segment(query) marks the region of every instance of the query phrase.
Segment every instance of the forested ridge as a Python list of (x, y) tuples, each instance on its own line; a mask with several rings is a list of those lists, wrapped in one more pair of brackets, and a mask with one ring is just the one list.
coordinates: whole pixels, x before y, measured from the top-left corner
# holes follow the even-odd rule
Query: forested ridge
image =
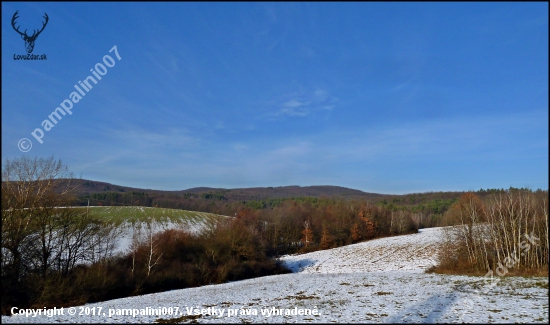
[[(445, 226), (442, 217), (452, 204), (458, 200), (466, 191), (431, 192), (404, 194), (400, 195), (371, 193), (337, 186), (296, 186), (226, 189), (200, 187), (179, 191), (165, 191), (133, 188), (88, 180), (77, 180), (78, 186), (74, 192), (74, 205), (99, 205), (140, 206), (170, 208), (213, 213), (232, 216), (243, 210), (260, 210), (264, 213), (282, 208), (286, 202), (307, 203), (314, 205), (335, 203), (339, 201), (367, 203), (396, 212), (408, 213), (416, 219), (419, 227)], [(505, 189), (481, 189), (474, 192), (482, 199), (496, 193), (504, 193)]]

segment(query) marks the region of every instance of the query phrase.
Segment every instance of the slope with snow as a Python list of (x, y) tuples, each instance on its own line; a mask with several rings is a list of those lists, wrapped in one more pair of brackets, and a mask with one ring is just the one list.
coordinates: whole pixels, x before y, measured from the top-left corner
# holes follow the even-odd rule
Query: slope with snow
[[(186, 323), (192, 322), (207, 323), (276, 323), (287, 322), (314, 323), (341, 322), (380, 323), (406, 322), (423, 323), (447, 322), (548, 323), (548, 277), (532, 278), (510, 277), (503, 278), (488, 291), (479, 291), (485, 282), (483, 277), (455, 276), (422, 273), (424, 269), (435, 262), (436, 248), (442, 232), (440, 228), (423, 230), (418, 234), (378, 239), (350, 246), (300, 255), (282, 257), (283, 262), (293, 268), (296, 273), (258, 278), (218, 285), (213, 285), (113, 300), (76, 307), (77, 316), (63, 315), (48, 317), (2, 316), (2, 323), (18, 322), (51, 323), (65, 322), (77, 323), (148, 323), (166, 321)], [(116, 315), (117, 310), (121, 313), (124, 308), (138, 313), (148, 307), (155, 309), (162, 307), (178, 307), (178, 315)], [(78, 315), (79, 311), (87, 312), (102, 307), (101, 315)], [(298, 310), (310, 312), (314, 310), (316, 315), (295, 315)], [(198, 316), (186, 308), (198, 308)], [(211, 313), (223, 311), (223, 315)], [(109, 309), (114, 314), (109, 317)]]
[(87, 208), (83, 207), (80, 209), (87, 209), (97, 217), (107, 222), (115, 224), (117, 229), (115, 244), (114, 254), (123, 253), (128, 252), (134, 237), (146, 237), (149, 230), (154, 234), (170, 229), (180, 229), (190, 233), (198, 233), (206, 228), (210, 222), (213, 222), (228, 217), (211, 213), (174, 209), (149, 207), (135, 206), (93, 206)]
[(138, 238), (146, 238), (150, 225), (150, 230), (153, 235), (166, 230), (173, 229), (180, 229), (192, 234), (196, 234), (207, 228), (207, 220), (201, 221), (190, 220), (170, 221), (158, 221), (154, 220), (149, 222), (124, 222), (118, 226), (119, 234), (116, 239), (116, 245), (113, 254), (126, 253), (130, 251), (130, 247), (136, 234)]
[(294, 272), (313, 273), (343, 273), (364, 272), (403, 271), (420, 272), (436, 264), (437, 248), (441, 238), (441, 228), (420, 229), (419, 233), (404, 236), (388, 237), (323, 251), (317, 251), (305, 254), (285, 256), (280, 259)]

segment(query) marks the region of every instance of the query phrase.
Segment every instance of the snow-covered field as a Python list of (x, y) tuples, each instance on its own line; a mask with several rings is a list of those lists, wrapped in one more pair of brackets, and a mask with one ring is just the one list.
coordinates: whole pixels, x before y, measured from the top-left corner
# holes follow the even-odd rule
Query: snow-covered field
[(170, 229), (180, 229), (190, 233), (197, 233), (206, 228), (208, 223), (227, 217), (220, 215), (209, 213), (176, 209), (161, 208), (134, 206), (92, 206), (88, 208), (91, 213), (105, 221), (115, 224), (117, 229), (115, 243), (114, 254), (123, 253), (128, 252), (134, 238), (145, 238), (148, 234), (149, 229), (154, 234)]
[[(73, 309), (64, 308), (63, 315), (27, 317), (23, 315), (7, 317), (2, 315), (2, 323), (15, 322), (55, 323), (59, 322), (82, 323), (106, 322), (111, 323), (153, 323), (170, 319), (174, 322), (225, 323), (307, 322), (316, 323), (336, 322), (385, 323), (401, 322), (426, 323), (443, 322), (548, 323), (548, 278), (532, 278), (510, 277), (503, 278), (489, 290), (479, 290), (486, 282), (484, 277), (454, 276), (422, 273), (435, 262), (437, 244), (442, 229), (435, 228), (422, 231), (418, 234), (379, 239), (354, 245), (300, 255), (286, 256), (281, 259), (297, 273), (272, 276), (216, 285), (172, 291), (78, 306)], [(173, 315), (154, 315), (160, 308), (171, 311)], [(67, 315), (74, 310), (77, 315)]]
[(116, 237), (116, 244), (113, 254), (121, 253), (125, 253), (129, 251), (135, 234), (142, 238), (146, 237), (148, 230), (148, 226), (150, 225), (151, 232), (154, 234), (170, 229), (179, 229), (184, 230), (189, 233), (198, 233), (206, 227), (207, 221), (187, 220), (181, 220), (177, 222), (171, 221), (159, 221), (153, 220), (148, 223), (144, 222), (125, 222), (118, 226), (120, 234)]
[(293, 272), (310, 273), (343, 273), (400, 271), (420, 272), (436, 264), (437, 248), (441, 234), (441, 228), (430, 228), (428, 229), (421, 229), (419, 233), (410, 235), (382, 238), (361, 243), (337, 248), (326, 251), (318, 251), (300, 255), (286, 256), (281, 258)]

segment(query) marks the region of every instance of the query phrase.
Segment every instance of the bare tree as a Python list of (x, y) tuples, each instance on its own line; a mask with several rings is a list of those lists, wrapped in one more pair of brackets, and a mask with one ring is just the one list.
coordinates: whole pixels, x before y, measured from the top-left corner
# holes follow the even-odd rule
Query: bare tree
[(485, 272), (489, 269), (494, 269), (501, 273), (511, 268), (529, 270), (543, 270), (548, 268), (548, 209), (547, 192), (535, 193), (529, 190), (511, 188), (492, 195), (484, 206), (479, 198), (472, 193), (466, 193), (452, 206), (447, 215), (457, 226), (449, 228), (446, 234), (446, 245), (442, 246), (441, 262), (449, 267), (456, 267), (460, 264), (473, 270)]
[[(12, 292), (23, 291), (22, 282), (28, 275), (37, 275), (44, 280), (52, 274), (63, 276), (69, 274), (77, 264), (92, 262), (102, 256), (107, 257), (112, 251), (112, 245), (106, 245), (108, 236), (113, 234), (113, 228), (87, 214), (85, 210), (69, 206), (72, 199), (71, 193), (75, 188), (76, 183), (73, 175), (61, 161), (53, 158), (29, 158), (25, 156), (21, 158), (11, 160), (7, 159), (2, 166), (2, 237), (1, 242), (3, 286)], [(34, 284), (39, 288), (39, 283)]]
[(146, 238), (147, 250), (146, 266), (147, 272), (147, 277), (149, 277), (153, 267), (158, 264), (162, 256), (162, 252), (159, 252), (158, 245), (158, 240), (156, 236), (154, 236), (152, 228), (151, 222), (147, 222)]
[(304, 224), (304, 229), (302, 233), (303, 235), (301, 241), (306, 247), (310, 245), (312, 242), (313, 233), (310, 227), (310, 223), (309, 221), (305, 221)]
[(135, 278), (135, 274), (136, 256), (138, 250), (142, 243), (141, 234), (141, 227), (137, 227), (134, 223), (132, 229), (132, 241), (130, 247), (132, 258), (132, 265), (131, 270), (132, 278)]
[[(68, 194), (74, 187), (70, 180), (74, 177), (63, 164), (52, 157), (46, 159), (42, 158), (36, 158), (32, 159), (25, 156), (19, 159), (6, 160), (2, 170), (2, 259), (8, 261), (9, 266), (5, 265), (17, 281), (31, 266), (23, 262), (29, 262), (30, 253), (22, 249), (32, 247), (37, 237), (41, 239), (43, 251), (41, 255), (46, 256), (50, 254), (52, 238), (49, 238), (44, 230), (51, 226), (51, 222), (48, 217), (52, 215), (52, 210), (61, 205), (68, 199)], [(59, 188), (63, 181), (64, 188)]]

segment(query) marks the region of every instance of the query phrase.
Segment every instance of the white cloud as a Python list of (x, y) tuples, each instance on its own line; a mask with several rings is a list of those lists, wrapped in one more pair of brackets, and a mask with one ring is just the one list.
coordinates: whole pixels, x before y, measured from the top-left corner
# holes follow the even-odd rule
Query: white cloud
[(310, 103), (306, 103), (300, 102), (300, 101), (296, 99), (293, 99), (287, 102), (283, 105), (284, 107), (293, 108), (304, 106), (308, 105)]
[(305, 116), (309, 114), (309, 111), (307, 110), (302, 109), (300, 110), (292, 108), (283, 108), (276, 114), (279, 115), (298, 116)]
[(328, 93), (324, 90), (320, 89), (316, 89), (314, 93), (315, 99), (318, 101), (325, 101), (327, 99), (328, 95)]
[(282, 96), (287, 98), (279, 107), (277, 111), (269, 116), (280, 116), (303, 117), (314, 113), (318, 111), (330, 111), (334, 109), (337, 98), (330, 96), (328, 91), (321, 89), (313, 90), (315, 91), (294, 93), (287, 96)]

